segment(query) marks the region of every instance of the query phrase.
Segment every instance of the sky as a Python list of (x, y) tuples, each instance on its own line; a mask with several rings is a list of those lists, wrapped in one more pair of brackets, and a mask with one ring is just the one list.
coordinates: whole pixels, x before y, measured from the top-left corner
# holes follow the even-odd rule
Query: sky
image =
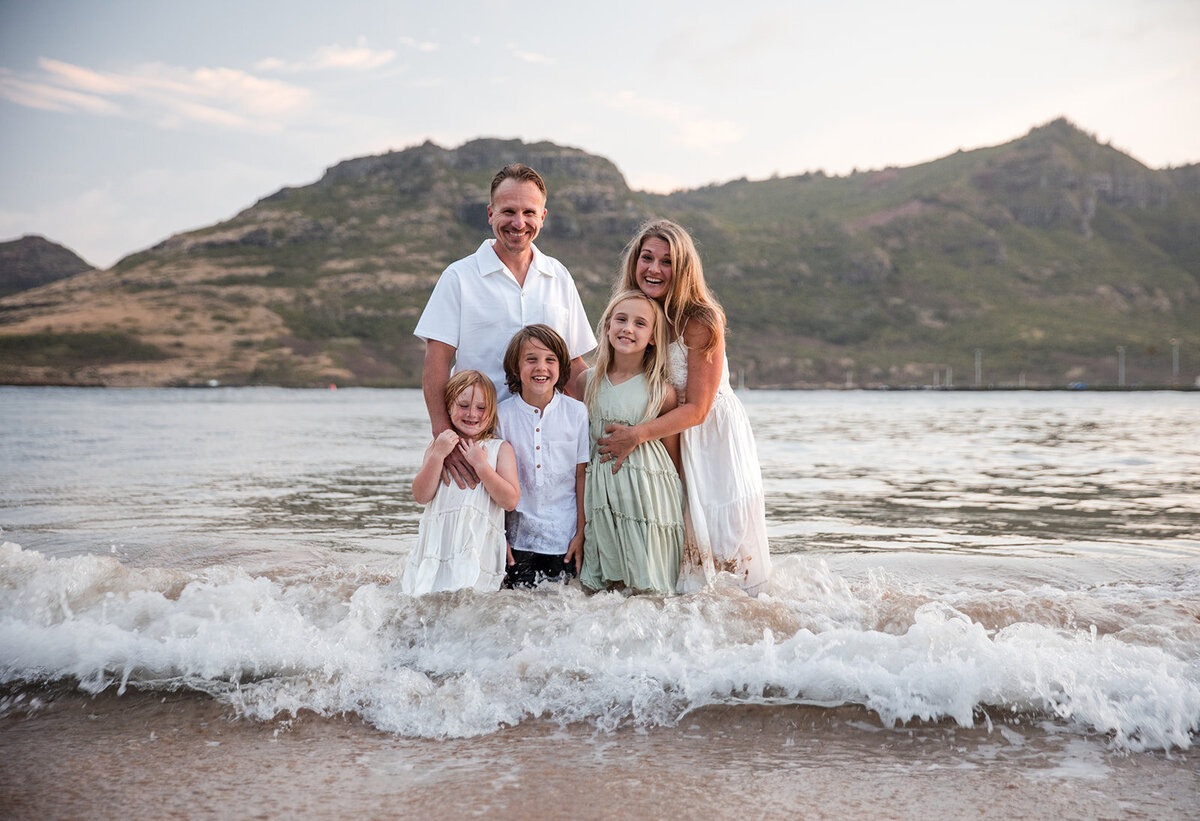
[(432, 141), (450, 149), (478, 136), (551, 141), (607, 157), (637, 190), (662, 192), (737, 179), (915, 165), (964, 149), (1001, 144), (1060, 116), (1155, 168), (1200, 162), (1200, 3), (1195, 0), (785, 0), (774, 2), (607, 0), (603, 3), (434, 2), (329, 0), (163, 2), (159, 0), (0, 0), (0, 242), (33, 233), (65, 245), (99, 268), (175, 234), (224, 220), (282, 187), (310, 184), (339, 161)]

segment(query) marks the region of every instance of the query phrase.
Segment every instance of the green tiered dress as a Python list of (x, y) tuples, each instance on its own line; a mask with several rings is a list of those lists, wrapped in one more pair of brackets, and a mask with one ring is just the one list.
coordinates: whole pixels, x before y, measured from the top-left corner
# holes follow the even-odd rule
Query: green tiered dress
[(641, 421), (649, 398), (643, 374), (614, 386), (606, 376), (593, 373), (588, 378), (602, 378), (595, 408), (589, 409), (591, 449), (586, 475), (584, 501), (585, 517), (584, 558), (579, 581), (590, 590), (603, 590), (622, 586), (636, 592), (651, 592), (667, 595), (674, 594), (681, 564), (684, 539), (682, 482), (663, 444), (657, 440), (641, 444), (632, 452), (614, 476), (611, 463), (600, 462), (597, 443), (608, 424), (634, 425)]

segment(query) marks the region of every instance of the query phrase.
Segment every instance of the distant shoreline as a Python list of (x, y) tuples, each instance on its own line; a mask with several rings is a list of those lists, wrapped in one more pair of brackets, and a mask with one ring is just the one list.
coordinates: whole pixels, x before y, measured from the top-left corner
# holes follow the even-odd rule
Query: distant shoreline
[[(1092, 392), (1116, 393), (1153, 392), (1200, 392), (1200, 385), (1183, 385), (1151, 384), (1128, 386), (1102, 385), (1075, 387), (1065, 385), (1045, 386), (1006, 386), (1002, 385), (972, 386), (884, 385), (846, 387), (842, 386), (773, 386), (739, 387), (736, 391), (857, 392), (1065, 392), (1071, 393)], [(110, 388), (117, 390), (140, 389), (165, 390), (190, 390), (276, 388), (292, 390), (368, 389), (373, 390), (420, 390), (420, 386), (378, 385), (307, 385), (257, 384), (251, 385), (194, 383), (169, 385), (114, 385), (98, 382), (32, 381), (17, 382), (0, 381), (0, 387)]]

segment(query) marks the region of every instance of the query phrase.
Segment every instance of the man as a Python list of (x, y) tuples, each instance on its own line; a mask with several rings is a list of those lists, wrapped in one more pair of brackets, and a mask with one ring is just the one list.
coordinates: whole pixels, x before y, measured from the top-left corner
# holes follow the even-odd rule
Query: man
[[(586, 367), (581, 357), (597, 345), (569, 271), (555, 259), (545, 256), (533, 245), (546, 216), (546, 187), (538, 172), (520, 162), (504, 168), (493, 177), (487, 218), (496, 238), (485, 241), (474, 254), (451, 264), (440, 276), (414, 332), (427, 343), (423, 372), (423, 390), (434, 437), (450, 427), (443, 394), (453, 366), (453, 370), (478, 369), (493, 380), (500, 400), (508, 395), (502, 360), (511, 336), (527, 324), (544, 323), (555, 329), (566, 341), (572, 361), (568, 364), (573, 377)], [(474, 486), (475, 478), (468, 464), (456, 454), (447, 460), (450, 472), (463, 484)]]

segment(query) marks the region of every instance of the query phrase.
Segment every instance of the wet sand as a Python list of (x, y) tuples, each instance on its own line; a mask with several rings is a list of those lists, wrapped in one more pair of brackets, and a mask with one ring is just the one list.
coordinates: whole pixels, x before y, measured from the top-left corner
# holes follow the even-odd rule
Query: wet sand
[(15, 819), (101, 817), (342, 818), (687, 818), (1054, 818), (1200, 818), (1200, 752), (1110, 752), (1103, 737), (1086, 738), (1048, 724), (1013, 721), (967, 729), (946, 723), (884, 729), (872, 714), (857, 708), (714, 706), (685, 716), (675, 728), (607, 732), (535, 721), (481, 738), (438, 740), (402, 738), (379, 732), (354, 718), (312, 716), (262, 723), (235, 718), (226, 706), (196, 694), (106, 694), (95, 698), (62, 693), (35, 710), (11, 708), (0, 722), (0, 815)]

